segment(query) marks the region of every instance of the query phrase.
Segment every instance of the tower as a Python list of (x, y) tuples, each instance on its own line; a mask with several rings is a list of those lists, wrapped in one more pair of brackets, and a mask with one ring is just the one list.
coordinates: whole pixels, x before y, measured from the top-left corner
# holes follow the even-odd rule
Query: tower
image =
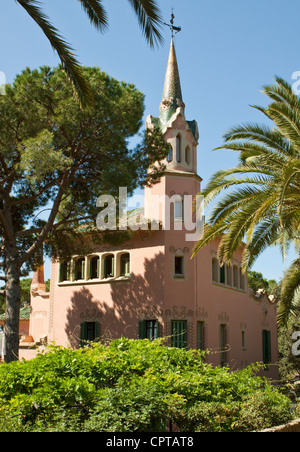
[[(147, 118), (146, 127), (150, 129), (156, 127), (160, 128), (165, 140), (170, 144), (170, 151), (165, 161), (166, 171), (159, 184), (145, 190), (145, 213), (146, 217), (164, 222), (167, 217), (167, 225), (175, 219), (183, 219), (184, 207), (183, 203), (185, 197), (190, 196), (194, 198), (200, 191), (200, 185), (201, 179), (197, 172), (197, 148), (199, 136), (197, 123), (195, 120), (191, 121), (186, 120), (185, 113), (185, 105), (183, 99), (178, 64), (174, 42), (173, 33), (171, 42), (162, 98), (159, 111), (159, 117), (154, 117), (150, 115)], [(165, 206), (158, 211), (157, 196), (159, 196), (166, 201)], [(170, 203), (175, 205), (173, 211), (169, 211)]]

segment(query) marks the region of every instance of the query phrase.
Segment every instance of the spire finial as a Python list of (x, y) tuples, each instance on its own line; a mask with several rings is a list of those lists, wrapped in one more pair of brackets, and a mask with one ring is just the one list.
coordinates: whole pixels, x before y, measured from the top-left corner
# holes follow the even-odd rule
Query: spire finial
[(175, 26), (174, 25), (174, 21), (175, 17), (173, 8), (172, 7), (172, 12), (171, 17), (170, 24), (165, 23), (163, 24), (169, 27), (171, 31), (171, 36), (173, 41), (174, 36), (174, 32), (176, 32), (177, 33), (181, 31), (181, 27)]

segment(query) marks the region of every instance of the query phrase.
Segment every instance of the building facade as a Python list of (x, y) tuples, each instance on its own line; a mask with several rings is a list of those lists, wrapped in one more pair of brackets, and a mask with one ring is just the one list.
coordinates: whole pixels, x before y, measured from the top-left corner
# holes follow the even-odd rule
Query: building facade
[[(192, 201), (199, 194), (202, 180), (197, 173), (198, 131), (197, 122), (186, 120), (175, 48), (172, 39), (159, 117), (147, 116), (147, 128), (159, 126), (171, 148), (166, 161), (166, 172), (159, 183), (145, 190), (145, 207), (134, 212), (137, 217), (142, 217), (145, 222), (155, 220), (158, 227), (137, 229), (129, 241), (120, 247), (105, 246), (97, 247), (87, 256), (74, 256), (71, 262), (52, 262), (50, 294), (45, 292), (41, 275), (41, 283), (35, 278), (31, 301), (30, 333), (35, 343), (54, 343), (76, 348), (88, 341), (98, 338), (109, 339), (124, 336), (131, 338), (145, 338), (166, 337), (167, 344), (178, 347), (197, 348), (210, 351), (206, 359), (214, 365), (228, 365), (234, 369), (243, 368), (251, 363), (264, 362), (266, 375), (276, 379), (277, 373), (277, 344), (276, 305), (265, 296), (258, 297), (248, 289), (247, 277), (241, 271), (242, 249), (236, 252), (231, 266), (220, 266), (217, 257), (218, 240), (213, 241), (192, 258), (196, 220), (192, 215)], [(190, 228), (185, 220), (190, 215)]]

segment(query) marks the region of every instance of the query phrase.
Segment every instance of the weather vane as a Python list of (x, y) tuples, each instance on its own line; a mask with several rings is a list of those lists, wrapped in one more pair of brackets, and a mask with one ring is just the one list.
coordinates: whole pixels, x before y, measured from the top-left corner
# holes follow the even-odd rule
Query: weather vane
[(174, 32), (177, 33), (181, 31), (181, 27), (174, 26), (174, 21), (175, 17), (173, 9), (172, 8), (172, 13), (171, 17), (170, 24), (166, 23), (163, 24), (169, 27), (171, 31), (172, 39), (174, 38)]

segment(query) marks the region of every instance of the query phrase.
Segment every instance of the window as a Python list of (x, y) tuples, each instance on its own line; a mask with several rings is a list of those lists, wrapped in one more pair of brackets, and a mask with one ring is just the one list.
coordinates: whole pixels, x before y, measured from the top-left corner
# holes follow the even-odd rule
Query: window
[(179, 135), (177, 135), (176, 140), (176, 160), (179, 164), (181, 161), (181, 136)]
[(232, 267), (228, 265), (226, 265), (227, 282), (228, 287), (229, 286), (232, 286)]
[(221, 366), (224, 366), (226, 363), (226, 359), (227, 353), (226, 349), (227, 337), (227, 329), (225, 324), (221, 324), (220, 327), (220, 351), (221, 349), (220, 358), (220, 362)]
[(90, 258), (89, 263), (89, 279), (98, 279), (99, 277), (99, 270), (100, 260), (98, 256), (93, 256), (95, 257)]
[(181, 256), (175, 256), (174, 261), (174, 275), (177, 276), (182, 276), (184, 275), (183, 266), (183, 257)]
[(239, 267), (235, 266), (233, 268), (233, 286), (236, 288), (238, 288), (238, 268)]
[(125, 253), (121, 255), (120, 260), (120, 276), (129, 276), (130, 274), (130, 257), (129, 253)]
[(187, 346), (187, 321), (183, 320), (177, 320), (171, 322), (171, 330), (172, 334), (171, 339), (171, 346), (173, 347), (182, 348), (186, 348)]
[(243, 275), (241, 268), (240, 270), (240, 288), (241, 290), (245, 290), (245, 278), (244, 273)]
[(226, 280), (225, 265), (221, 265), (223, 266), (220, 266), (220, 284), (225, 284)]
[(172, 146), (170, 146), (168, 156), (168, 161), (169, 163), (173, 161), (173, 150)]
[(186, 146), (185, 153), (185, 160), (187, 165), (190, 165), (191, 161), (191, 151), (189, 145), (187, 148)]
[(87, 345), (86, 344), (86, 343), (98, 340), (100, 331), (100, 326), (98, 322), (83, 322), (81, 325), (80, 337), (81, 341), (81, 346)]
[(114, 276), (114, 255), (108, 255), (104, 257), (103, 264), (103, 278), (115, 277)]
[(158, 320), (142, 320), (144, 321), (140, 321), (139, 328), (139, 338), (142, 339), (149, 339), (147, 340), (151, 341), (154, 339), (158, 338)]
[(218, 260), (215, 258), (213, 258), (212, 261), (212, 281), (218, 283)]
[(74, 275), (74, 281), (81, 280), (85, 279), (85, 258), (80, 258), (76, 260), (75, 259), (73, 266), (74, 264), (74, 272), (73, 277)]
[(271, 362), (271, 332), (267, 330), (263, 330), (262, 333), (263, 351), (263, 360), (264, 364)]
[(197, 321), (197, 348), (201, 350), (203, 350), (205, 349), (204, 332), (205, 324), (203, 321), (199, 321), (198, 323)]
[(174, 220), (178, 220), (182, 221), (183, 219), (183, 200), (181, 199), (174, 201)]
[(59, 272), (59, 282), (68, 281), (70, 280), (70, 269), (71, 265), (70, 262), (62, 262), (60, 263)]

